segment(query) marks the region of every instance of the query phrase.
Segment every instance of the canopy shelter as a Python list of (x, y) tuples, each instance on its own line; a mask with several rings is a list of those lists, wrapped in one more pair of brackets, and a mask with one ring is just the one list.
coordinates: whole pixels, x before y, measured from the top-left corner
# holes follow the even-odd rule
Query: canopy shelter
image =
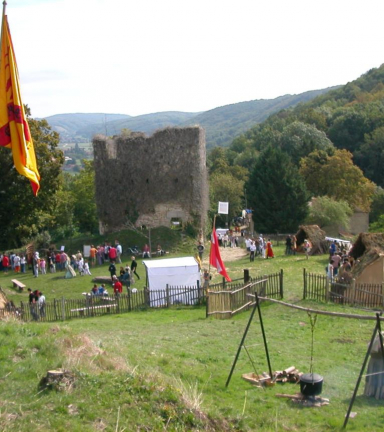
[[(151, 306), (160, 306), (164, 304), (166, 300), (156, 295), (156, 301), (154, 291), (164, 290), (168, 287), (172, 287), (171, 298), (171, 303), (186, 303), (184, 294), (187, 287), (196, 287), (198, 282), (200, 285), (200, 272), (198, 262), (192, 257), (177, 258), (154, 260), (144, 260), (143, 263), (146, 268), (146, 285), (149, 290)], [(150, 294), (152, 290), (153, 295)]]
[(347, 246), (349, 246), (351, 243), (351, 241), (343, 239), (331, 237), (325, 237), (325, 240), (332, 242), (336, 241), (338, 243), (343, 244)]

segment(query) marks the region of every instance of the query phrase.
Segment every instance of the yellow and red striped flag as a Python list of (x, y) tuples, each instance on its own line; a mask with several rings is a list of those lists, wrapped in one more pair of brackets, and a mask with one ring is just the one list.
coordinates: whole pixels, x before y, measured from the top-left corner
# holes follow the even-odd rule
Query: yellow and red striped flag
[(18, 72), (15, 55), (8, 23), (6, 15), (3, 14), (1, 40), (0, 73), (0, 146), (11, 148), (15, 167), (19, 173), (30, 180), (34, 195), (36, 196), (40, 187), (40, 177), (37, 166), (35, 152), (21, 97)]

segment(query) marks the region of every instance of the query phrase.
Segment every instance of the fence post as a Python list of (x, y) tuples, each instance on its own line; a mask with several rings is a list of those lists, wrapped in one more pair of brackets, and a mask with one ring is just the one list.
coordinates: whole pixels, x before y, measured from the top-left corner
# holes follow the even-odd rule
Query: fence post
[(224, 276), (222, 279), (223, 289), (225, 289), (226, 284), (226, 280)]
[(384, 309), (384, 283), (382, 283), (381, 286), (381, 299), (383, 306)]
[(329, 299), (329, 294), (330, 288), (329, 290), (330, 284), (330, 282), (328, 276), (324, 276), (326, 277), (325, 292), (325, 300), (328, 301)]
[(283, 297), (283, 269), (281, 269), (280, 274), (280, 296), (282, 300)]
[(307, 292), (307, 279), (306, 270), (307, 269), (303, 268), (303, 300), (307, 299), (306, 298)]
[(263, 275), (263, 279), (266, 279), (266, 282), (262, 284), (262, 286), (260, 291), (257, 295), (265, 297), (271, 295), (271, 293), (268, 293), (267, 295), (267, 287), (270, 280), (268, 277), (268, 275)]
[(198, 300), (198, 304), (201, 304), (201, 291), (200, 282), (201, 281), (197, 280), (197, 288)]
[(144, 287), (144, 301), (146, 305), (146, 306), (150, 307), (150, 296), (149, 289), (146, 287)]
[(351, 291), (352, 295), (352, 304), (355, 305), (356, 301), (356, 281), (354, 277), (352, 280), (352, 287)]
[(129, 313), (132, 309), (131, 304), (131, 293), (130, 289), (128, 289), (127, 294), (128, 312), (129, 310)]
[(166, 284), (166, 303), (168, 309), (170, 305), (169, 302), (169, 284)]
[(209, 290), (207, 290), (206, 295), (206, 318), (208, 318), (209, 314), (208, 316), (209, 308)]
[(56, 299), (54, 299), (54, 310), (55, 318), (56, 322), (58, 320), (57, 309), (56, 303)]
[(65, 321), (65, 300), (63, 296), (62, 299), (62, 320)]
[(244, 280), (244, 284), (247, 284), (249, 282), (250, 278), (249, 273), (249, 269), (243, 269)]
[(24, 304), (22, 300), (20, 303), (21, 315), (21, 317), (23, 321), (26, 321), (25, 317), (24, 308)]

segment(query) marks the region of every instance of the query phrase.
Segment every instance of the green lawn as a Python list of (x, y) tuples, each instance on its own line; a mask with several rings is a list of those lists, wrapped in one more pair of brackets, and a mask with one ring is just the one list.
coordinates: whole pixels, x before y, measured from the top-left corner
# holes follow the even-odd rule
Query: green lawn
[[(324, 376), (323, 396), (330, 399), (330, 405), (320, 408), (300, 408), (288, 400), (275, 397), (276, 393), (296, 393), (300, 388), (292, 384), (278, 385), (264, 390), (253, 386), (241, 379), (241, 374), (255, 370), (244, 350), (241, 354), (229, 387), (225, 389), (225, 383), (249, 316), (249, 311), (228, 320), (206, 319), (204, 307), (190, 308), (181, 307), (69, 321), (55, 324), (1, 322), (0, 327), (0, 430), (9, 431), (98, 431), (198, 430), (323, 431), (337, 430), (341, 428), (374, 325), (373, 321), (360, 321), (318, 316), (315, 332), (314, 355), (314, 371)], [(273, 370), (281, 370), (293, 365), (305, 372), (309, 372), (311, 339), (309, 319), (305, 313), (278, 305), (263, 303), (262, 310)], [(323, 272), (327, 257), (312, 257), (307, 261), (304, 256), (284, 257), (282, 247), (277, 247), (275, 259), (249, 262), (247, 258), (226, 264), (232, 278), (240, 277), (244, 268), (249, 268), (252, 275), (271, 273), (283, 269), (285, 284), (285, 300), (298, 303), (301, 297), (303, 267), (315, 272)], [(363, 381), (354, 408), (358, 415), (348, 423), (348, 431), (376, 431), (382, 428), (384, 417), (383, 402), (362, 397)], [(65, 280), (49, 275), (35, 279), (29, 274), (24, 280), (26, 284), (44, 291), (48, 297), (66, 295), (77, 296), (92, 285), (87, 277)], [(76, 373), (75, 386), (61, 391), (40, 391), (37, 385), (48, 369), (64, 367)], [(258, 318), (254, 318), (246, 342), (257, 372), (268, 371)], [(310, 302), (299, 304), (333, 311), (356, 312), (353, 308)], [(10, 276), (0, 276), (0, 285), (18, 301), (27, 295), (15, 293), (9, 286)], [(106, 267), (93, 270), (94, 274), (106, 274)], [(144, 277), (143, 268), (139, 263), (140, 275)]]

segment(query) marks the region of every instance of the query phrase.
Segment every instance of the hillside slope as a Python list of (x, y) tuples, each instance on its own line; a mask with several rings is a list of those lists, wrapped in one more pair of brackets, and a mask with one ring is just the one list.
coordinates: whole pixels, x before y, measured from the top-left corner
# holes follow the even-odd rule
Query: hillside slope
[(78, 142), (82, 138), (87, 138), (82, 136), (78, 136), (77, 130), (87, 125), (98, 124), (104, 125), (113, 120), (119, 120), (129, 118), (129, 115), (121, 114), (90, 113), (68, 113), (66, 114), (59, 114), (51, 116), (45, 118), (53, 130), (57, 131), (60, 135), (62, 142), (71, 142), (77, 139)]
[(236, 138), (230, 148), (234, 152), (240, 154), (235, 160), (240, 160), (250, 152), (254, 151), (261, 152), (268, 144), (274, 144), (289, 131), (290, 125), (296, 124), (291, 130), (311, 128), (314, 134), (325, 134), (326, 138), (338, 149), (348, 150), (353, 156), (353, 161), (363, 172), (366, 177), (378, 185), (384, 188), (384, 172), (383, 168), (384, 158), (384, 64), (379, 67), (370, 70), (355, 80), (341, 87), (319, 96), (304, 104), (300, 104), (295, 107), (282, 110), (270, 116), (263, 122), (255, 126)]
[(134, 117), (118, 114), (61, 114), (45, 118), (49, 124), (60, 134), (62, 142), (78, 142), (91, 141), (93, 135), (97, 134), (118, 135), (124, 128), (137, 132), (143, 132), (149, 135), (155, 131), (166, 127), (199, 125), (206, 129), (206, 136), (207, 148), (218, 146), (228, 146), (235, 137), (243, 133), (254, 125), (263, 121), (272, 114), (284, 109), (301, 104), (338, 87), (324, 89), (311, 91), (296, 95), (286, 95), (274, 99), (256, 100), (227, 105), (201, 113), (194, 113), (173, 111), (147, 114)]
[(191, 122), (186, 122), (182, 125), (200, 124), (206, 131), (206, 136), (207, 148), (219, 146), (228, 146), (234, 138), (247, 130), (256, 124), (263, 121), (273, 114), (283, 109), (293, 107), (300, 103), (308, 102), (314, 98), (338, 87), (334, 87), (323, 89), (310, 91), (296, 95), (286, 95), (273, 99), (265, 99), (242, 102), (221, 107), (202, 113), (193, 118)]
[(167, 112), (163, 112), (141, 115), (139, 116), (115, 120), (107, 122), (106, 125), (100, 124), (96, 124), (86, 125), (76, 131), (78, 135), (89, 137), (91, 139), (94, 134), (98, 134), (100, 133), (105, 134), (105, 130), (107, 127), (108, 135), (115, 135), (120, 133), (122, 129), (128, 129), (132, 131), (143, 132), (150, 136), (154, 131), (170, 126), (176, 126), (196, 116), (196, 113), (191, 113), (171, 111)]

